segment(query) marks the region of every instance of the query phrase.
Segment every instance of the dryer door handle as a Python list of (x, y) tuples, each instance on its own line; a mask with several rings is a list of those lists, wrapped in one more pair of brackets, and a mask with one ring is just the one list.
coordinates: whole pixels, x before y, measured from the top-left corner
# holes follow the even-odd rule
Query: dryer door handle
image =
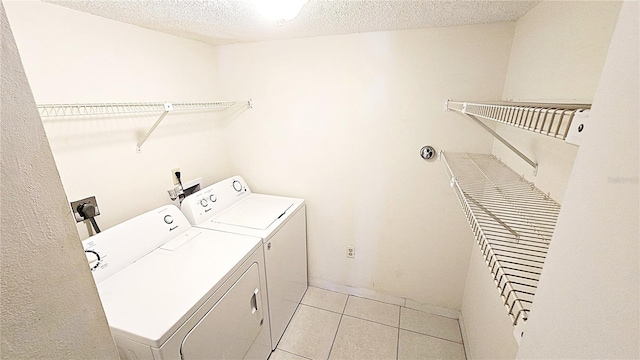
[(258, 299), (257, 297), (260, 289), (256, 288), (251, 298), (251, 300), (252, 314), (256, 313), (259, 309), (258, 308)]

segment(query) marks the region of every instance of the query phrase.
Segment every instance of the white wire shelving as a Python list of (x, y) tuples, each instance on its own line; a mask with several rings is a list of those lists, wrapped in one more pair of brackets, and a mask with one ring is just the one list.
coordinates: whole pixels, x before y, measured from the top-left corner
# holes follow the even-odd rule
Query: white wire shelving
[(464, 102), (447, 100), (445, 109), (466, 115), (480, 125), (530, 165), (537, 171), (537, 163), (525, 155), (481, 121), (477, 118), (482, 118), (559, 139), (565, 140), (569, 133), (574, 119), (578, 115), (583, 116), (587, 114), (592, 105), (586, 104), (557, 104), (535, 103), (500, 102), (485, 103), (481, 102)]
[(152, 126), (136, 145), (136, 151), (140, 153), (141, 147), (155, 129), (169, 112), (176, 111), (189, 111), (220, 110), (238, 106), (246, 106), (251, 109), (253, 105), (252, 99), (247, 101), (223, 101), (201, 102), (179, 102), (175, 103), (167, 102), (149, 102), (127, 103), (92, 103), (70, 104), (39, 104), (37, 105), (41, 118), (66, 117), (101, 116), (120, 115), (140, 113), (161, 113), (160, 116)]
[(527, 319), (533, 300), (560, 209), (560, 205), (492, 155), (442, 152), (441, 157), (445, 164), (450, 183), (458, 198), (498, 290), (514, 326), (522, 325)]

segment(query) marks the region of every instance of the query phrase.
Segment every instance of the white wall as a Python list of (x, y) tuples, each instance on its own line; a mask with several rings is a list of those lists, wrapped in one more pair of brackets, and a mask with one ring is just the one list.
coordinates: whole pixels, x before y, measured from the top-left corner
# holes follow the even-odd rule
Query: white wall
[[(104, 229), (170, 200), (165, 192), (171, 185), (170, 168), (181, 167), (185, 180), (203, 175), (205, 185), (235, 173), (245, 176), (254, 190), (307, 198), (309, 209), (309, 260), (311, 281), (347, 285), (459, 310), (472, 241), (466, 223), (440, 163), (427, 163), (417, 155), (424, 144), (451, 151), (489, 152), (492, 139), (458, 116), (442, 111), (445, 98), (497, 98), (502, 92), (514, 23), (442, 29), (351, 35), (221, 47), (216, 48), (45, 3), (8, 1), (6, 7), (37, 103), (119, 102), (142, 101), (201, 101), (215, 99), (255, 99), (256, 109), (240, 113), (180, 115), (170, 114), (146, 143), (141, 154), (134, 153), (136, 142), (158, 116), (139, 116), (111, 118), (77, 118), (44, 120), (45, 126), (68, 199), (75, 200), (95, 194), (102, 214), (96, 220)], [(345, 258), (345, 246), (356, 245), (356, 260)], [(77, 225), (82, 238), (88, 235), (84, 224)]]
[(0, 325), (1, 331), (0, 359), (117, 359), (118, 355), (105, 318), (73, 221), (68, 215), (67, 200), (20, 59), (3, 6), (0, 2), (1, 49), (0, 53), (1, 85), (0, 97), (2, 158), (1, 163), (1, 201), (2, 217), (0, 251), (1, 272), (0, 279), (1, 290)]
[[(167, 35), (45, 3), (5, 1), (7, 11), (24, 63), (25, 69), (37, 103), (205, 101), (219, 100), (217, 85), (214, 81), (214, 49), (208, 45)], [(135, 152), (136, 144), (161, 114), (112, 117), (53, 118), (43, 120), (67, 196), (71, 202), (95, 194), (102, 214), (95, 219), (105, 229), (141, 213), (170, 202), (167, 191), (172, 185), (171, 168), (181, 168), (184, 181), (202, 176), (205, 186), (230, 175), (229, 170), (225, 126), (237, 116), (242, 117), (241, 110), (230, 109), (223, 112), (170, 113), (143, 146), (140, 155)], [(77, 225), (82, 238), (87, 236), (86, 226), (81, 223)], [(244, 93), (238, 98), (248, 100), (248, 94)]]
[[(591, 104), (598, 83), (620, 7), (621, 1), (544, 1), (532, 9), (517, 22), (503, 95), (504, 100), (514, 101)], [(496, 131), (524, 153), (539, 164), (537, 176), (533, 175), (533, 169), (499, 141), (494, 141), (493, 153), (561, 204), (578, 147), (546, 136), (523, 131), (506, 125), (497, 124)], [(591, 127), (587, 123), (586, 132)]]
[(492, 277), (479, 247), (475, 245), (472, 250), (466, 283), (462, 307), (462, 316), (465, 330), (467, 337), (465, 338), (467, 351), (466, 355), (468, 359), (514, 359), (518, 350), (518, 345), (513, 335), (513, 325), (497, 290)]
[(597, 86), (613, 29), (620, 7), (620, 1), (543, 1), (518, 20), (508, 69), (503, 98), (509, 101), (523, 101), (579, 103), (591, 103)]
[(522, 358), (603, 358), (640, 359), (640, 287), (639, 172), (639, 132), (640, 112), (638, 101), (640, 94), (639, 25), (640, 5), (634, 1), (624, 2), (593, 103), (592, 114), (592, 131), (587, 133), (578, 153), (556, 229), (518, 356)]
[[(526, 101), (571, 102), (580, 101), (590, 103), (594, 96), (620, 6), (620, 2), (569, 2), (547, 1), (539, 4), (517, 21), (503, 96), (505, 100)], [(475, 268), (470, 266), (465, 289), (462, 313), (468, 332), (471, 358), (515, 358), (518, 347), (515, 342), (507, 313), (500, 300), (494, 283), (486, 266), (481, 277), (473, 272)], [(537, 176), (533, 176), (533, 169), (498, 141), (494, 141), (492, 153), (497, 156), (557, 201), (562, 202), (578, 147), (559, 140), (504, 125), (497, 124), (496, 131), (519, 149), (539, 164)], [(473, 251), (471, 264), (480, 261), (481, 255), (479, 251)], [(498, 306), (502, 311), (502, 318), (495, 319)], [(491, 341), (485, 341), (486, 334), (491, 334)], [(486, 304), (482, 309), (478, 304)]]
[[(224, 46), (217, 47), (219, 83), (229, 98), (250, 94), (256, 105), (254, 110), (229, 125), (229, 147), (232, 171), (243, 175), (255, 191), (302, 197), (308, 201), (308, 243), (309, 273), (311, 284), (340, 285), (375, 291), (453, 309), (460, 309), (464, 281), (473, 240), (441, 163), (425, 161), (418, 156), (421, 146), (430, 145), (449, 151), (490, 152), (492, 139), (459, 116), (442, 110), (446, 98), (497, 98), (502, 92), (514, 23), (465, 27), (361, 34)], [(346, 245), (356, 245), (356, 259), (346, 259)]]

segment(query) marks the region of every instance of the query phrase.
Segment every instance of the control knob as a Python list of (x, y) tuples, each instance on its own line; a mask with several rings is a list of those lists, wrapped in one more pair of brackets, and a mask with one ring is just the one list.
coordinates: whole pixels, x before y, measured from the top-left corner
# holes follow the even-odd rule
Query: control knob
[(233, 180), (233, 181), (232, 185), (235, 191), (240, 192), (242, 189), (242, 184), (237, 180)]
[(200, 204), (202, 207), (206, 207), (208, 204), (207, 200), (203, 198), (203, 199), (200, 200)]
[(217, 198), (215, 194), (213, 194), (209, 196), (210, 201), (212, 202), (216, 202), (217, 200)]
[(97, 252), (93, 250), (85, 250), (85, 254), (87, 258), (87, 260), (89, 264), (90, 270), (93, 271), (99, 266), (101, 258)]

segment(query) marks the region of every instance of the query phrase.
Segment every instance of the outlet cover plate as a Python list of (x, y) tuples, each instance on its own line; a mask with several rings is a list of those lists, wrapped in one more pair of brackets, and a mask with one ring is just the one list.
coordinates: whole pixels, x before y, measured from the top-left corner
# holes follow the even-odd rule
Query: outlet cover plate
[(95, 196), (92, 196), (84, 199), (71, 202), (70, 205), (74, 215), (76, 222), (81, 222), (85, 220), (87, 220), (79, 214), (78, 209), (79, 206), (85, 204), (90, 204), (94, 206), (96, 210), (96, 212), (95, 216), (101, 215), (100, 214), (100, 213)]
[(353, 246), (349, 245), (348, 247), (347, 245), (347, 250), (346, 254), (347, 258), (354, 258), (355, 256), (355, 246)]

